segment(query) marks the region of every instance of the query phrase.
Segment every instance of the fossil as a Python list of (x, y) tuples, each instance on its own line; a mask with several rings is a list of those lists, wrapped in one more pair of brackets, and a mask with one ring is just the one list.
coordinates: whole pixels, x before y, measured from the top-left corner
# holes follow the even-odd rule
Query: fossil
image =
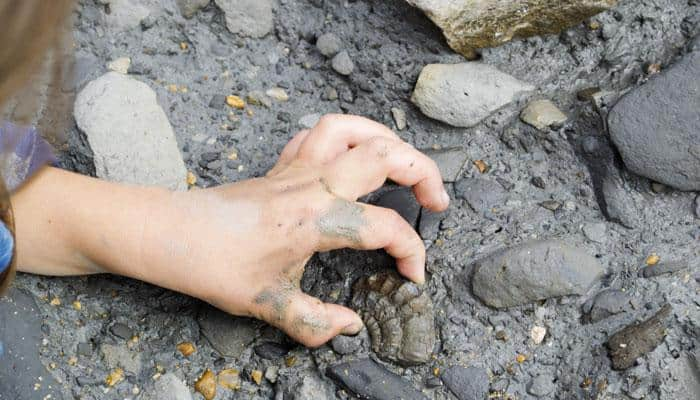
[(418, 286), (401, 278), (396, 273), (382, 273), (362, 278), (355, 284), (351, 305), (363, 319), (370, 334), (372, 349), (380, 358), (407, 366), (424, 363), (430, 360), (436, 340), (433, 304), (429, 296)]

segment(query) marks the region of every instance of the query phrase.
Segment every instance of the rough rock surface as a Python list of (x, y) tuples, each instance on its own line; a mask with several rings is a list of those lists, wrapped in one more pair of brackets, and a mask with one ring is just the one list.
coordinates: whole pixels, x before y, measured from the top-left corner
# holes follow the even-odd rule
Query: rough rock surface
[(437, 149), (425, 149), (421, 151), (432, 159), (437, 164), (442, 176), (444, 182), (454, 182), (458, 179), (459, 175), (467, 160), (468, 156), (464, 149), (457, 147), (451, 147), (453, 148)]
[(528, 104), (521, 114), (521, 119), (526, 123), (540, 130), (544, 131), (551, 127), (555, 128), (559, 127), (565, 123), (568, 117), (562, 112), (549, 100), (537, 100)]
[(191, 18), (201, 9), (205, 7), (209, 4), (211, 0), (176, 0), (176, 3), (183, 17), (187, 18)]
[(608, 117), (610, 134), (621, 154), (627, 168), (638, 174), (681, 190), (692, 191), (700, 190), (700, 119), (698, 115), (700, 104), (700, 50), (687, 55), (672, 67), (626, 95), (616, 104)]
[(496, 1), (490, 0), (406, 0), (411, 4), (423, 10), (442, 30), (452, 48), (468, 58), (474, 57), (474, 49), (496, 46), (516, 38), (559, 32), (615, 5), (618, 0), (500, 0)]
[(519, 94), (534, 90), (533, 86), (517, 79), (489, 65), (479, 62), (470, 62), (457, 64), (430, 64), (423, 68), (417, 82), (411, 99), (425, 115), (457, 127), (471, 127), (476, 125), (493, 113), (516, 100)]
[(327, 375), (338, 384), (355, 394), (360, 398), (378, 400), (394, 400), (398, 399), (407, 400), (426, 400), (427, 398), (399, 376), (389, 371), (374, 361), (367, 359), (358, 360), (329, 366), (327, 370)]
[(145, 84), (130, 77), (114, 72), (110, 72), (91, 82), (78, 94), (75, 101), (74, 114), (78, 128), (83, 132), (94, 155), (94, 164), (97, 176), (109, 180), (134, 184), (162, 186), (174, 190), (186, 189), (186, 171), (173, 130), (165, 114), (158, 104), (155, 92)]
[[(615, 289), (607, 289), (600, 292), (591, 300), (590, 309), (586, 311), (588, 321), (594, 323), (619, 313), (626, 311), (630, 305), (630, 297), (623, 291)], [(584, 307), (588, 308), (586, 303)]]
[(488, 393), (489, 385), (489, 379), (487, 371), (481, 368), (471, 367), (454, 366), (445, 370), (441, 377), (442, 380), (452, 393), (460, 400), (480, 400), (485, 398)]
[(260, 38), (265, 36), (273, 30), (273, 0), (215, 0), (216, 5), (225, 13), (226, 25), (230, 32), (242, 35), (256, 38)]
[(187, 386), (176, 376), (172, 373), (168, 372), (160, 377), (155, 383), (153, 391), (147, 392), (144, 396), (146, 400), (192, 400), (192, 396)]
[(622, 370), (627, 369), (635, 365), (637, 359), (643, 357), (648, 353), (654, 350), (663, 340), (667, 334), (666, 329), (666, 320), (671, 314), (671, 306), (667, 304), (661, 308), (658, 312), (648, 319), (642, 322), (628, 326), (620, 331), (611, 336), (607, 343), (613, 368), (617, 370)]
[(475, 295), (488, 305), (497, 308), (502, 308), (525, 304), (549, 298), (575, 294), (580, 295), (585, 293), (597, 279), (601, 277), (603, 270), (597, 260), (583, 251), (557, 241), (540, 241), (526, 244), (498, 251), (476, 263), (472, 286)]
[(137, 0), (108, 0), (105, 2), (109, 4), (110, 13), (105, 15), (105, 22), (116, 29), (122, 31), (131, 30), (137, 28), (144, 19), (149, 16), (150, 10), (148, 6), (151, 1), (146, 2)]
[(394, 210), (409, 223), (412, 227), (416, 228), (419, 218), (421, 208), (410, 188), (399, 188), (397, 189), (388, 191), (379, 196), (379, 198), (373, 203), (377, 206)]
[(247, 346), (254, 341), (255, 337), (256, 328), (259, 324), (258, 322), (247, 318), (234, 317), (211, 307), (207, 307), (199, 314), (199, 322), (203, 335), (210, 343), (221, 355), (229, 357), (240, 357)]
[(502, 206), (507, 194), (504, 188), (497, 182), (493, 180), (485, 178), (464, 178), (455, 183), (455, 195), (464, 199), (474, 211), (483, 214), (490, 214), (496, 208)]
[(424, 363), (430, 360), (436, 341), (436, 335), (433, 304), (429, 296), (415, 284), (404, 280), (394, 273), (382, 273), (363, 278), (354, 285), (353, 297), (351, 305), (363, 319), (371, 337), (373, 351), (382, 358), (405, 365), (412, 365)]

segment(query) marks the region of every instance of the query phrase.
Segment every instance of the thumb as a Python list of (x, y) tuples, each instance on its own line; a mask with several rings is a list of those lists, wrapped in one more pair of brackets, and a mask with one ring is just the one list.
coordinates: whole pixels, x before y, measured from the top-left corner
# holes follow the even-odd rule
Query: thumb
[(357, 334), (363, 327), (362, 319), (352, 310), (346, 307), (329, 303), (325, 303), (314, 297), (298, 292), (291, 301), (289, 309), (289, 317), (282, 328), (292, 338), (309, 347), (316, 347), (320, 346), (339, 334), (350, 335)]

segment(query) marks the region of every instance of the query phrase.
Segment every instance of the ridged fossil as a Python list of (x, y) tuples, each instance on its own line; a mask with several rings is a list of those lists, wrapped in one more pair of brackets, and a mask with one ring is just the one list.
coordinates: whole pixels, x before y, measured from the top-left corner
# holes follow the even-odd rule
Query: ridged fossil
[(407, 366), (424, 363), (430, 360), (436, 340), (433, 304), (429, 296), (418, 286), (401, 278), (394, 273), (381, 273), (360, 279), (355, 285), (351, 305), (363, 319), (369, 332), (373, 351), (378, 354), (380, 358)]

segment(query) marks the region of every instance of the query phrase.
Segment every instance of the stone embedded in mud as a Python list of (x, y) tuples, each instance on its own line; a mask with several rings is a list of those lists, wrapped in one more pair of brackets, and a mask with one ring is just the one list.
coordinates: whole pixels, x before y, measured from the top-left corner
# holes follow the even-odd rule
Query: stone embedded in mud
[(286, 355), (290, 350), (289, 348), (277, 343), (273, 342), (265, 342), (254, 347), (254, 352), (260, 357), (265, 359), (272, 360), (280, 359)]
[(670, 305), (666, 304), (654, 315), (648, 319), (642, 322), (630, 325), (611, 336), (607, 343), (612, 364), (613, 369), (618, 370), (623, 370), (634, 366), (637, 359), (643, 357), (648, 353), (654, 350), (663, 340), (666, 335), (666, 325), (665, 321), (670, 315), (672, 310)]
[(436, 333), (432, 300), (420, 287), (399, 277), (396, 273), (391, 272), (377, 274), (362, 278), (354, 285), (351, 305), (363, 319), (370, 335), (373, 351), (383, 359), (408, 366), (425, 363), (430, 360), (436, 341)]
[(422, 239), (431, 241), (436, 239), (440, 230), (440, 225), (446, 216), (446, 212), (435, 212), (425, 208), (421, 208), (418, 231)]
[(152, 2), (145, 2), (142, 0), (106, 0), (105, 2), (109, 4), (109, 14), (105, 13), (104, 17), (106, 24), (116, 29), (125, 31), (138, 27), (142, 20), (146, 19), (150, 14), (150, 10), (148, 6), (153, 6)]
[(455, 192), (456, 196), (464, 199), (475, 212), (485, 214), (489, 214), (496, 208), (502, 205), (506, 199), (507, 193), (503, 187), (497, 182), (493, 180), (484, 178), (465, 178), (455, 182)]
[(456, 181), (467, 160), (468, 156), (462, 147), (449, 147), (451, 148), (437, 149), (426, 149), (420, 150), (426, 155), (432, 159), (437, 165), (442, 176), (443, 181), (450, 183)]
[(398, 399), (407, 400), (427, 400), (427, 397), (410, 385), (410, 383), (377, 363), (369, 359), (361, 359), (357, 360), (329, 366), (326, 373), (329, 378), (339, 385), (347, 389), (360, 398), (379, 400), (394, 400)]
[(354, 68), (354, 64), (347, 51), (343, 51), (339, 53), (332, 59), (331, 64), (332, 68), (338, 73), (342, 75), (348, 76), (353, 73)]
[(641, 210), (645, 207), (645, 202), (641, 195), (617, 172), (613, 172), (604, 178), (602, 184), (602, 192), (604, 199), (604, 211), (608, 219), (618, 223), (627, 228), (635, 228), (641, 224), (640, 219)]
[(328, 384), (324, 382), (318, 374), (314, 372), (297, 377), (293, 381), (286, 384), (284, 390), (284, 400), (305, 400), (309, 399), (320, 400), (330, 400), (336, 398), (330, 388)]
[(617, 0), (474, 0), (407, 0), (408, 3), (421, 9), (442, 29), (451, 48), (468, 58), (473, 58), (475, 54), (474, 49), (497, 46), (513, 39), (551, 33), (557, 33), (615, 5)]
[(441, 375), (441, 379), (453, 394), (460, 400), (480, 400), (485, 398), (488, 393), (489, 385), (489, 377), (485, 369), (474, 367), (470, 367), (454, 366), (449, 368)]
[[(630, 298), (628, 294), (616, 289), (607, 289), (598, 293), (594, 298), (590, 300), (590, 309), (586, 313), (587, 315), (585, 319), (589, 322), (594, 323), (616, 314), (624, 312), (630, 305)], [(588, 304), (584, 304), (584, 308), (588, 308)]]
[(94, 155), (93, 159), (97, 176), (108, 180), (133, 184), (160, 186), (175, 190), (185, 190), (187, 172), (172, 128), (164, 112), (158, 103), (155, 92), (147, 85), (131, 77), (114, 72), (110, 72), (89, 83), (77, 96), (74, 108), (74, 115), (78, 127), (85, 135)]
[(198, 315), (198, 320), (202, 333), (216, 351), (224, 356), (231, 357), (239, 357), (249, 344), (255, 340), (257, 333), (258, 322), (249, 318), (235, 317), (216, 309), (212, 307), (208, 307)]
[(201, 394), (206, 400), (213, 400), (216, 396), (217, 388), (216, 375), (208, 368), (198, 379), (195, 383), (195, 390)]
[(689, 264), (686, 262), (661, 262), (660, 264), (651, 266), (647, 266), (643, 268), (639, 271), (639, 275), (645, 278), (649, 278), (659, 276), (661, 275), (674, 273), (684, 269), (688, 268)]
[(456, 64), (431, 64), (424, 67), (420, 74), (411, 99), (413, 103), (417, 105), (425, 115), (457, 127), (473, 127), (498, 110), (516, 100), (519, 94), (535, 90), (534, 86), (519, 80), (487, 64), (479, 62), (471, 62)]
[(318, 37), (316, 44), (317, 48), (321, 54), (327, 57), (333, 57), (342, 50), (343, 44), (341, 40), (338, 36), (333, 33), (325, 33)]
[(503, 308), (525, 304), (554, 297), (584, 294), (603, 273), (603, 269), (595, 258), (583, 251), (558, 241), (537, 241), (498, 251), (476, 262), (472, 282), (472, 288), (475, 295), (490, 307)]
[(539, 397), (544, 397), (550, 395), (556, 389), (556, 385), (553, 381), (553, 377), (548, 374), (539, 374), (533, 378), (528, 385), (527, 389), (528, 393), (534, 396)]
[(258, 38), (262, 38), (272, 31), (273, 27), (273, 0), (215, 0), (216, 5), (224, 12), (225, 16), (227, 29), (231, 32), (243, 36)]
[(528, 105), (522, 112), (520, 116), (522, 121), (542, 131), (545, 131), (551, 127), (556, 128), (562, 126), (567, 120), (567, 116), (562, 112), (549, 100), (537, 100), (528, 104)]
[(207, 6), (210, 2), (210, 0), (176, 0), (176, 3), (179, 9), (182, 16), (186, 18), (191, 18), (201, 9)]
[(688, 191), (700, 191), (700, 119), (698, 115), (700, 104), (700, 50), (688, 54), (670, 68), (620, 99), (608, 116), (610, 135), (621, 154), (626, 167), (637, 174), (678, 189)]
[(144, 396), (144, 400), (192, 400), (191, 393), (187, 387), (175, 374), (168, 372), (156, 380), (153, 390), (148, 392)]
[(101, 345), (100, 352), (106, 365), (111, 368), (115, 368), (120, 367), (129, 372), (135, 375), (139, 374), (142, 368), (142, 364), (141, 353), (129, 350), (126, 345), (113, 345), (105, 343)]
[(414, 229), (417, 225), (421, 208), (410, 188), (399, 188), (397, 189), (388, 191), (380, 195), (378, 199), (373, 203), (377, 206), (394, 210), (406, 220)]

